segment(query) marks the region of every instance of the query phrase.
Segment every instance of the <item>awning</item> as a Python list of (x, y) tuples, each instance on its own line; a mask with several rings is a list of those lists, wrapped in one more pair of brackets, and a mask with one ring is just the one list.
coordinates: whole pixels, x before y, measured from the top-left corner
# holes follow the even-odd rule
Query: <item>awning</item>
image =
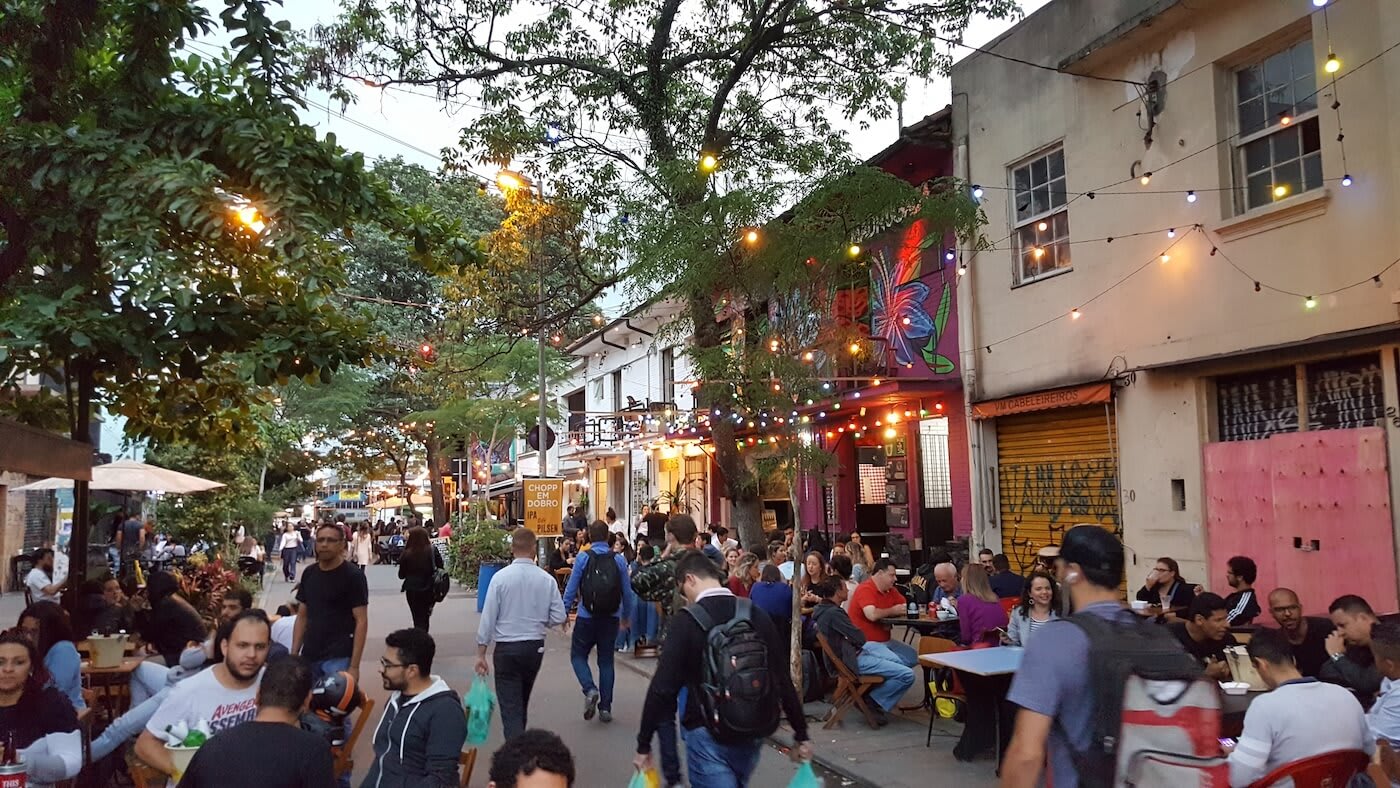
[(984, 419), (1038, 411), (1110, 402), (1112, 398), (1112, 382), (1104, 382), (1057, 389), (974, 403), (972, 407), (972, 419)]
[(48, 431), (0, 418), (0, 470), (22, 473), (31, 476), (62, 477), (70, 479), (90, 480), (92, 476), (92, 459), (93, 449), (91, 445), (67, 439)]
[[(225, 484), (160, 467), (129, 460), (123, 460), (92, 468), (90, 490), (143, 491), (157, 491), (179, 494), (203, 491), (223, 487)], [(73, 480), (55, 477), (37, 481), (12, 489), (16, 491), (66, 489), (73, 487)]]
[(430, 495), (415, 494), (410, 496), (410, 502), (401, 497), (393, 497), (379, 501), (371, 502), (367, 507), (376, 510), (401, 508), (405, 506), (410, 506), (431, 505), (432, 499)]

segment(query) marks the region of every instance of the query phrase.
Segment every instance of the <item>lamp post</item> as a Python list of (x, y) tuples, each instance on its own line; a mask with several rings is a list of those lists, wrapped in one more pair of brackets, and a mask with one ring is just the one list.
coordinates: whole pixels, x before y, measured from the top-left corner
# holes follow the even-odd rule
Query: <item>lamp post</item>
[[(538, 447), (538, 476), (541, 480), (547, 477), (547, 404), (545, 350), (547, 335), (545, 323), (545, 284), (543, 259), (537, 267), (537, 317), (539, 322), (538, 347), (538, 374), (539, 406), (537, 420)], [(542, 185), (534, 183), (525, 175), (509, 170), (500, 170), (496, 179), (498, 187), (507, 192), (521, 190), (528, 192), (534, 187), (541, 205), (545, 202)], [(528, 248), (533, 264), (541, 232), (537, 221)]]

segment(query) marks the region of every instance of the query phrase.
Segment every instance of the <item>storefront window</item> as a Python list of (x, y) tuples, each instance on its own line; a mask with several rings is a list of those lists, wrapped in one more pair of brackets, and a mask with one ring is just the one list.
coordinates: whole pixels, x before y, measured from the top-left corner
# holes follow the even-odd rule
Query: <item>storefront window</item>
[(922, 420), (919, 424), (919, 459), (922, 471), (923, 508), (952, 508), (951, 480), (948, 440), (949, 439), (948, 422), (946, 418)]

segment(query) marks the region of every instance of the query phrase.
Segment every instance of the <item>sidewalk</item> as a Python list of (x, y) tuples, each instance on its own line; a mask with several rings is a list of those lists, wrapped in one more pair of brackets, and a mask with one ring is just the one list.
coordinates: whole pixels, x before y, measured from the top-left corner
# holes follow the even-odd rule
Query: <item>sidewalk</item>
[[(817, 763), (856, 785), (886, 788), (926, 788), (934, 778), (941, 783), (977, 788), (997, 785), (995, 765), (989, 756), (970, 763), (959, 762), (952, 756), (952, 748), (961, 732), (962, 725), (949, 720), (935, 720), (931, 746), (925, 747), (928, 719), (926, 711), (918, 710), (893, 715), (889, 726), (871, 731), (857, 710), (849, 711), (838, 727), (825, 731), (821, 726), (831, 706), (824, 702), (813, 702), (804, 706)], [(655, 659), (637, 659), (629, 654), (618, 654), (616, 665), (651, 679), (657, 663)], [(772, 739), (781, 746), (789, 747), (793, 745), (792, 729), (784, 722)], [(905, 701), (916, 698), (912, 689)]]

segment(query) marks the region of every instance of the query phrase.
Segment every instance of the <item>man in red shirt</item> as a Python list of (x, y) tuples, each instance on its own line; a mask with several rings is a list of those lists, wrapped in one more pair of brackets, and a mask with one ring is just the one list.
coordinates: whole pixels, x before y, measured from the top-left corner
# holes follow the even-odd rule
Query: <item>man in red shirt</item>
[(859, 585), (851, 595), (848, 603), (851, 620), (864, 634), (868, 643), (880, 643), (885, 645), (891, 653), (908, 666), (912, 667), (918, 664), (917, 652), (914, 648), (900, 641), (892, 641), (890, 637), (890, 625), (883, 623), (883, 619), (907, 616), (907, 604), (904, 596), (894, 588), (896, 577), (896, 567), (889, 559), (880, 559), (874, 563), (870, 577)]

